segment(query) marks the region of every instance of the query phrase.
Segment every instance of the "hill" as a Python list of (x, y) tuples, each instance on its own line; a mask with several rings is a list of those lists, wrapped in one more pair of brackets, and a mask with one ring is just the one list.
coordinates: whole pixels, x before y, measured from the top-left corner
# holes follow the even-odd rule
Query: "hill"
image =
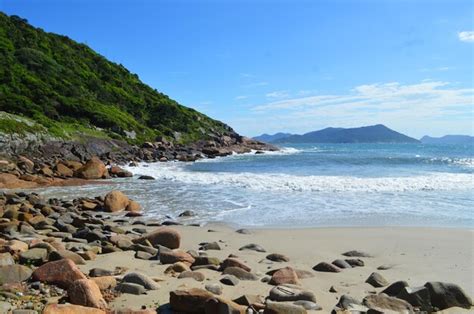
[(419, 141), (390, 129), (383, 125), (379, 124), (377, 125), (354, 128), (327, 128), (317, 131), (310, 132), (302, 135), (293, 135), (289, 137), (273, 141), (272, 143), (418, 143)]
[(223, 123), (212, 119), (192, 109), (183, 106), (167, 96), (141, 82), (138, 76), (128, 71), (124, 66), (109, 61), (86, 45), (78, 43), (68, 37), (47, 32), (29, 25), (27, 21), (17, 16), (8, 16), (0, 12), (0, 110), (9, 114), (0, 119), (0, 133), (28, 131), (29, 125), (21, 122), (23, 118), (29, 118), (46, 130), (48, 134), (57, 138), (75, 139), (87, 136), (125, 140), (130, 143), (141, 143), (145, 141), (152, 141), (161, 136), (178, 143), (186, 143), (236, 134), (232, 129)]
[(474, 138), (473, 136), (463, 135), (444, 135), (446, 136), (439, 137), (435, 137), (425, 136), (420, 139), (421, 142), (425, 144), (454, 144), (469, 145), (473, 145), (474, 143)]
[(274, 141), (279, 140), (292, 136), (294, 134), (288, 133), (284, 133), (280, 132), (272, 135), (266, 133), (259, 136), (253, 137), (253, 139), (260, 141), (269, 143)]

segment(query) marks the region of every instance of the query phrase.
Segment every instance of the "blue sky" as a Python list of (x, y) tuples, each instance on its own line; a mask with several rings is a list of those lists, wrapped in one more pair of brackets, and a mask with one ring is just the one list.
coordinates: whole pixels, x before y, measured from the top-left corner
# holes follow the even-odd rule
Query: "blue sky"
[(412, 136), (454, 134), (473, 134), (474, 80), (474, 2), (450, 0), (440, 1), (375, 1), (154, 1), (111, 1), (43, 0), (39, 1), (0, 0), (0, 10), (8, 14), (16, 14), (28, 19), (30, 23), (47, 31), (63, 34), (88, 45), (111, 60), (124, 65), (147, 83), (187, 106), (192, 107), (229, 124), (240, 133), (251, 136), (281, 131), (301, 133), (330, 126), (347, 127), (381, 123)]

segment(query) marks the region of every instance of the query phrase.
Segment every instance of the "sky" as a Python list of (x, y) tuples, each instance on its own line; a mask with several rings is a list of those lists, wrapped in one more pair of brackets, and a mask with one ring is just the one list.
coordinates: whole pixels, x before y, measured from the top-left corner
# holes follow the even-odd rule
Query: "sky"
[(303, 133), (328, 127), (354, 127), (380, 123), (411, 136), (455, 134), (474, 134), (474, 1), (400, 0), (254, 1), (215, 1), (71, 0), (0, 0), (0, 11), (24, 17), (33, 25), (46, 31), (62, 34), (87, 45), (114, 62), (122, 64), (148, 84), (181, 103), (231, 125), (239, 133), (250, 136), (279, 132)]

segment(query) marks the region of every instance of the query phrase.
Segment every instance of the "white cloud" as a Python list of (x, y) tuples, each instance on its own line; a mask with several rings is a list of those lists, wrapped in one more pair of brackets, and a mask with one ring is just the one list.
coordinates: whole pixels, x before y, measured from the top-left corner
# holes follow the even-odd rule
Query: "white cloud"
[(463, 32), (459, 32), (458, 35), (459, 40), (465, 42), (474, 42), (474, 31), (461, 31)]
[(268, 84), (268, 82), (262, 81), (261, 82), (257, 82), (244, 85), (242, 86), (248, 88), (256, 87), (267, 86)]
[(284, 90), (280, 90), (278, 91), (274, 91), (266, 94), (265, 96), (268, 98), (285, 98), (289, 97), (289, 95), (288, 91)]
[(240, 96), (236, 96), (235, 99), (236, 100), (243, 100), (248, 98), (250, 96), (244, 95), (238, 95)]
[[(425, 80), (414, 84), (402, 84), (398, 82), (381, 83), (360, 85), (353, 88), (347, 93), (308, 96), (275, 101), (252, 107), (253, 119), (261, 123), (255, 123), (255, 133), (279, 131), (304, 132), (328, 126), (341, 126), (346, 127), (382, 123), (403, 131), (409, 128), (414, 130), (412, 135), (422, 135), (432, 129), (443, 126), (450, 125), (450, 129), (445, 129), (445, 132), (460, 130), (457, 132), (472, 133), (472, 123), (474, 104), (474, 87), (463, 88), (447, 82)], [(260, 122), (265, 118), (265, 124)], [(264, 126), (263, 131), (258, 129)]]

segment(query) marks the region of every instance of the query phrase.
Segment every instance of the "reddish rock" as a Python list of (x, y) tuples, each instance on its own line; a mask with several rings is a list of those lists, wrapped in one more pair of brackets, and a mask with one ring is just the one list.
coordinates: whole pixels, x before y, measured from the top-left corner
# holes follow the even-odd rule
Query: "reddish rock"
[(119, 191), (114, 190), (110, 192), (105, 196), (105, 200), (104, 204), (105, 206), (105, 210), (109, 212), (114, 212), (121, 211), (125, 209), (129, 203), (129, 199), (126, 195)]
[(47, 263), (39, 267), (33, 272), (33, 276), (34, 280), (48, 283), (57, 285), (63, 288), (69, 287), (74, 281), (82, 279), (86, 279), (85, 275), (81, 272), (74, 262), (68, 259), (63, 259), (61, 260)]
[(102, 309), (107, 309), (107, 304), (103, 297), (101, 292), (97, 284), (93, 280), (85, 279), (80, 279), (73, 282), (68, 288), (68, 293), (69, 301), (73, 304)]
[(0, 189), (14, 189), (19, 188), (19, 189), (36, 187), (37, 183), (29, 181), (22, 180), (17, 177), (18, 176), (8, 173), (0, 173)]
[(100, 277), (94, 277), (90, 279), (93, 281), (94, 281), (101, 291), (102, 291), (115, 288), (117, 284), (115, 277), (111, 276), (102, 276)]
[(61, 163), (58, 163), (55, 168), (56, 173), (61, 176), (68, 177), (72, 177), (74, 173), (72, 169), (71, 169), (65, 165)]
[(80, 178), (89, 179), (100, 179), (107, 176), (107, 170), (105, 165), (99, 158), (95, 157), (91, 159), (87, 162), (87, 163), (76, 171), (76, 176)]
[(43, 176), (52, 177), (54, 176), (54, 174), (50, 167), (49, 166), (45, 166), (40, 169), (39, 173), (45, 175)]
[(106, 314), (106, 312), (102, 310), (95, 308), (81, 306), (77, 305), (69, 304), (48, 304), (43, 310), (42, 314)]
[(285, 267), (278, 270), (273, 274), (271, 279), (269, 283), (274, 285), (289, 284), (299, 284), (298, 277), (296, 272), (293, 268), (289, 267)]
[(160, 262), (163, 264), (173, 264), (178, 262), (182, 262), (191, 265), (194, 263), (195, 259), (189, 254), (183, 251), (177, 250), (169, 250), (171, 251), (166, 251), (160, 252)]
[(133, 175), (132, 173), (126, 170), (125, 170), (118, 166), (112, 166), (111, 168), (110, 166), (109, 172), (112, 176), (121, 177), (132, 177)]
[(144, 240), (148, 240), (154, 247), (161, 245), (171, 249), (179, 248), (181, 239), (181, 237), (178, 231), (168, 227), (160, 227), (155, 230), (134, 241), (135, 243), (139, 243)]
[(29, 172), (32, 172), (34, 169), (34, 162), (27, 158), (23, 156), (19, 156), (18, 159), (18, 163), (17, 163), (19, 167), (20, 168)]
[(221, 266), (222, 270), (224, 270), (229, 267), (237, 267), (243, 269), (248, 272), (252, 271), (251, 270), (251, 268), (246, 265), (242, 262), (234, 258), (228, 258), (222, 262)]
[(214, 298), (213, 294), (205, 290), (197, 288), (193, 288), (188, 290), (178, 290), (170, 292), (170, 305), (173, 311), (180, 312), (185, 312), (204, 313), (205, 309), (205, 305), (208, 300)]
[(131, 200), (130, 200), (125, 210), (129, 212), (138, 212), (142, 209), (141, 208), (140, 204), (135, 201)]
[(63, 161), (63, 164), (74, 171), (76, 171), (83, 167), (83, 164), (81, 162), (68, 160), (69, 161)]

